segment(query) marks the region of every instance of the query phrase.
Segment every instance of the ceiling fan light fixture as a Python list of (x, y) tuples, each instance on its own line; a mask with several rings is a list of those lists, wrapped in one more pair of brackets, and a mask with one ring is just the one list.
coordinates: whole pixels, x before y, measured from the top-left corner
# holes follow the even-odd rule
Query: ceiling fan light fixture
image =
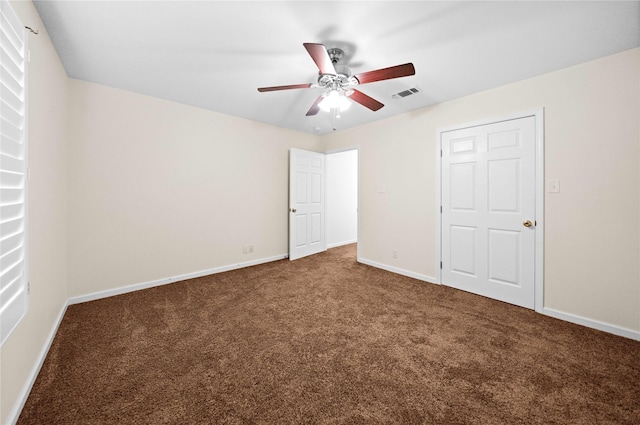
[(347, 99), (345, 95), (337, 90), (331, 90), (325, 94), (323, 99), (318, 106), (324, 111), (328, 112), (335, 109), (339, 111), (345, 111), (351, 106), (351, 102)]

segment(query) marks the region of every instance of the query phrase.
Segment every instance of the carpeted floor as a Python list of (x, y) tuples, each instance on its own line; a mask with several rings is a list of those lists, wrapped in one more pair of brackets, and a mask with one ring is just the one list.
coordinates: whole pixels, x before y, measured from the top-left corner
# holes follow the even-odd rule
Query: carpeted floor
[(640, 424), (640, 343), (546, 317), (531, 311), (437, 285), (425, 283), (356, 263), (354, 244), (293, 262), (285, 260), (200, 278), (69, 307), (43, 367), (17, 424), (527, 424)]

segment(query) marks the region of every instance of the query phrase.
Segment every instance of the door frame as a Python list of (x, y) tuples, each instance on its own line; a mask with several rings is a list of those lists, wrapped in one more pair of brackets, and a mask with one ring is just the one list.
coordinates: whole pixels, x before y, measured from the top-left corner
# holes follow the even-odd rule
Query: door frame
[[(360, 240), (359, 240), (361, 232), (360, 233), (361, 219), (360, 215), (361, 195), (361, 177), (360, 170), (361, 172), (360, 161), (360, 145), (352, 145), (346, 147), (335, 149), (329, 150), (324, 152), (325, 155), (329, 155), (343, 152), (355, 150), (357, 153), (356, 164), (357, 170), (357, 212), (356, 245), (356, 257), (359, 262), (360, 256)], [(325, 200), (328, 195), (329, 194), (325, 193)], [(326, 168), (326, 161), (325, 166)]]
[(544, 307), (544, 191), (545, 187), (544, 172), (544, 108), (500, 116), (454, 126), (438, 129), (436, 133), (437, 140), (436, 145), (436, 207), (441, 211), (437, 211), (436, 230), (436, 256), (435, 260), (437, 280), (437, 284), (442, 284), (441, 254), (442, 246), (441, 224), (442, 220), (442, 184), (441, 180), (442, 166), (441, 162), (442, 140), (442, 133), (450, 131), (485, 125), (528, 117), (535, 117), (535, 174), (535, 201), (536, 205), (535, 209), (536, 231), (535, 244), (534, 311), (541, 313)]

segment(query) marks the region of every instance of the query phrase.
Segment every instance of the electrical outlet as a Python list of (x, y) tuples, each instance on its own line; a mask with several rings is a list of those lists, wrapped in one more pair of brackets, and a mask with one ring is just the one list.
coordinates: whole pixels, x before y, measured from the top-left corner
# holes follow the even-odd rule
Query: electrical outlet
[(254, 248), (253, 245), (249, 245), (248, 248), (248, 253), (252, 253), (254, 252)]
[(248, 246), (244, 245), (242, 248), (243, 254), (247, 254), (248, 252)]
[(392, 258), (396, 258), (397, 260), (398, 256), (398, 251), (397, 249), (393, 249), (392, 252)]

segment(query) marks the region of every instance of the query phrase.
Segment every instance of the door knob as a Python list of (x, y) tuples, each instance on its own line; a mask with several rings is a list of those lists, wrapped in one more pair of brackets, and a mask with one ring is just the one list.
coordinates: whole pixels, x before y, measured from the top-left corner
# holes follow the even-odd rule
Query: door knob
[(297, 212), (297, 209), (295, 208), (290, 208), (290, 212), (295, 213)]
[(527, 220), (523, 222), (523, 226), (524, 226), (528, 228), (532, 226), (532, 222), (529, 220)]

